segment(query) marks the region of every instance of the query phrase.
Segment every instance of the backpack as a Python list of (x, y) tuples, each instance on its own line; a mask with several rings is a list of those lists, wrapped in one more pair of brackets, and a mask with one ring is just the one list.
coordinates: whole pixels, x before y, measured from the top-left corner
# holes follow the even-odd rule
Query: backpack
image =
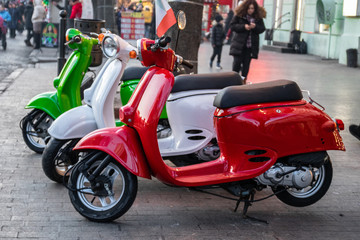
[(6, 34), (7, 30), (7, 27), (5, 26), (5, 22), (3, 18), (0, 16), (0, 31), (4, 34)]

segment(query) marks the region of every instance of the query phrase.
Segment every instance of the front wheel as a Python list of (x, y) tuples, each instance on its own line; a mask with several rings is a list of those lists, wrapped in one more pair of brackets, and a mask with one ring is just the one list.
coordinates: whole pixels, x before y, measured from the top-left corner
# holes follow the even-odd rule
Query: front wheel
[(60, 140), (52, 138), (46, 146), (44, 151), (42, 155), (42, 167), (45, 174), (49, 179), (59, 183), (63, 183), (63, 180), (68, 181), (68, 175), (64, 177), (64, 176), (68, 171), (77, 161), (76, 154), (72, 150), (77, 143), (80, 139), (64, 140)]
[(48, 130), (54, 120), (53, 118), (43, 111), (38, 109), (34, 109), (20, 121), (20, 126), (22, 130), (23, 138), (27, 146), (32, 150), (38, 153), (42, 153), (48, 140), (50, 139), (50, 135), (48, 134)]
[(277, 198), (286, 204), (296, 207), (303, 207), (311, 205), (315, 203), (323, 197), (326, 193), (331, 184), (333, 172), (331, 162), (328, 156), (323, 165), (319, 168), (313, 168), (314, 178), (312, 184), (306, 188), (302, 189), (290, 188), (286, 188), (282, 186), (275, 189), (272, 189), (274, 193), (283, 190), (283, 191), (277, 194)]
[(92, 185), (84, 174), (84, 172), (91, 174), (100, 164), (105, 157), (104, 155), (94, 162), (89, 164), (86, 170), (83, 169), (86, 163), (85, 160), (77, 164), (72, 170), (68, 184), (70, 200), (76, 210), (83, 216), (91, 221), (100, 222), (108, 222), (116, 219), (123, 215), (131, 206), (136, 198), (137, 190), (137, 177), (131, 173), (115, 160), (111, 158), (111, 161), (99, 175), (94, 180)]

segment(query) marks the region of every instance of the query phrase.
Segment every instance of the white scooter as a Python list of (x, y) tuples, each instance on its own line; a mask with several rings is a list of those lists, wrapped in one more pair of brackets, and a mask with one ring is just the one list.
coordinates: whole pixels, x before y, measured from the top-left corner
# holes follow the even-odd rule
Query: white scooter
[[(225, 87), (242, 84), (242, 80), (238, 73), (230, 72), (228, 73), (185, 75), (177, 76), (172, 93), (169, 98), (166, 106), (168, 115), (168, 123), (165, 119), (159, 124), (158, 131), (159, 145), (163, 156), (167, 157), (176, 164), (177, 158), (173, 156), (192, 154), (189, 160), (198, 161), (208, 161), (218, 158), (219, 150), (216, 143), (212, 117), (215, 110), (213, 106), (213, 99), (218, 92)], [(61, 183), (66, 172), (75, 162), (76, 158), (71, 150), (82, 137), (96, 129), (108, 127), (115, 127), (114, 112), (114, 97), (122, 75), (129, 59), (129, 54), (136, 49), (118, 36), (107, 33), (102, 42), (102, 50), (109, 59), (101, 70), (99, 76), (90, 88), (84, 92), (85, 105), (73, 109), (63, 114), (53, 122), (48, 131), (51, 138), (44, 151), (42, 158), (42, 166), (47, 177), (54, 181)]]

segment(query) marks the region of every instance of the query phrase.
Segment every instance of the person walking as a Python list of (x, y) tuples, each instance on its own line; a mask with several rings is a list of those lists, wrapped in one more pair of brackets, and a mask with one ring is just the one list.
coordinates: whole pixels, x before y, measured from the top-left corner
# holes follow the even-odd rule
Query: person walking
[(265, 9), (257, 4), (256, 0), (244, 0), (235, 10), (235, 15), (231, 21), (230, 28), (233, 33), (230, 48), (230, 55), (232, 55), (234, 59), (233, 63), (232, 70), (239, 73), (240, 71), (245, 83), (246, 81), (250, 66), (251, 58), (257, 59), (259, 50), (259, 35), (265, 31), (265, 26), (263, 20), (266, 16), (266, 12)]
[(33, 36), (33, 25), (31, 20), (34, 9), (34, 8), (32, 0), (29, 0), (26, 5), (25, 8), (24, 13), (24, 17), (25, 27), (27, 30), (27, 36), (25, 40), (24, 41), (26, 45), (26, 46), (33, 47), (33, 46), (31, 43), (31, 39)]
[(234, 13), (232, 9), (230, 9), (225, 20), (225, 28), (224, 28), (226, 35), (226, 44), (230, 44), (231, 40), (231, 36), (232, 36), (230, 28), (230, 23), (234, 15)]
[(18, 10), (14, 2), (10, 2), (9, 5), (9, 13), (11, 16), (11, 20), (12, 21), (8, 22), (8, 27), (10, 31), (10, 38), (14, 38), (16, 37), (16, 33), (17, 23), (19, 19), (19, 15)]
[(70, 0), (70, 5), (72, 5), (72, 9), (70, 17), (70, 19), (80, 19), (82, 15), (82, 3), (78, 0), (72, 0), (71, 2)]
[(5, 8), (5, 7), (1, 2), (0, 4), (0, 35), (2, 42), (2, 46), (5, 51), (6, 49), (7, 44), (6, 42), (7, 24), (7, 23), (11, 21), (11, 17), (9, 13)]
[(34, 9), (31, 20), (32, 20), (33, 25), (33, 29), (34, 45), (35, 43), (34, 49), (40, 49), (41, 43), (41, 35), (42, 23), (44, 20), (46, 16), (46, 12), (44, 7), (42, 5), (42, 1), (40, 0), (34, 0)]
[(24, 14), (25, 8), (24, 1), (26, 0), (21, 0), (19, 3), (18, 7), (17, 5), (18, 17), (19, 17), (17, 26), (17, 30), (21, 35), (24, 30)]
[(216, 68), (218, 69), (222, 69), (221, 65), (220, 64), (221, 60), (221, 56), (223, 44), (225, 37), (225, 33), (223, 25), (223, 19), (221, 15), (217, 14), (215, 17), (215, 22), (211, 30), (211, 42), (213, 49), (213, 53), (210, 59), (210, 68), (212, 68), (214, 59), (217, 55), (217, 63)]

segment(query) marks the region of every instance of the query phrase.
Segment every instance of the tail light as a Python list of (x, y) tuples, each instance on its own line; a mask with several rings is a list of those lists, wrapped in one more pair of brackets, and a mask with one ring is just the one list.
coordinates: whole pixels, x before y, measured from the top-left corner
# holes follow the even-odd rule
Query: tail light
[(338, 129), (340, 130), (344, 130), (345, 128), (345, 126), (342, 120), (338, 119), (335, 119), (336, 124)]

